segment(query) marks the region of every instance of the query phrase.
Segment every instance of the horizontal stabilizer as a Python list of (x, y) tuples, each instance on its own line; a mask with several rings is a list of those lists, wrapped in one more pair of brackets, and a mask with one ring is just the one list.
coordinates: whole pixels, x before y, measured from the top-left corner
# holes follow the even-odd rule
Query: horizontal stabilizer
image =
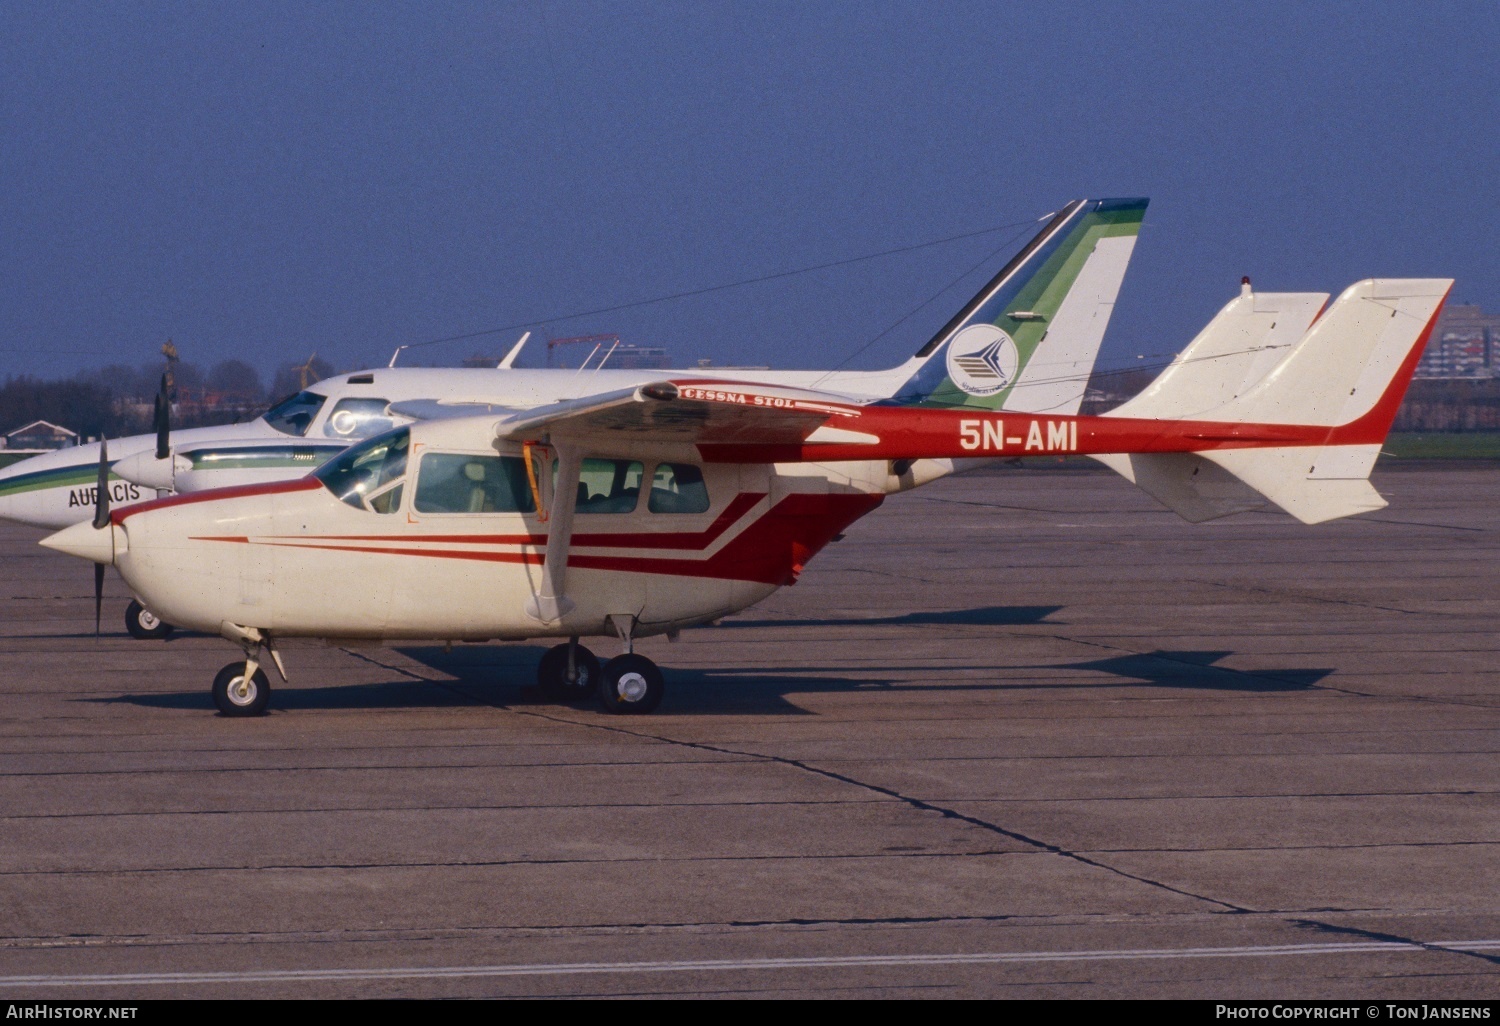
[(1215, 450), (1202, 454), (1304, 523), (1311, 524), (1383, 508), (1388, 504), (1366, 479), (1380, 450), (1379, 444), (1346, 446), (1305, 446), (1276, 448)]
[(1094, 458), (1132, 482), (1190, 523), (1198, 523), (1233, 514), (1261, 509), (1268, 505), (1265, 498), (1224, 469), (1197, 453), (1150, 453), (1118, 454), (1099, 455)]

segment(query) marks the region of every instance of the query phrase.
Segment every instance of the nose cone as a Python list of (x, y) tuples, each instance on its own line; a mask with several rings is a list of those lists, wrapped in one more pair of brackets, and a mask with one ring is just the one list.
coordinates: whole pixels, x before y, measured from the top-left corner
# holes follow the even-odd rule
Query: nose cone
[(110, 564), (114, 562), (117, 549), (124, 551), (124, 536), (121, 528), (113, 524), (106, 528), (95, 528), (89, 520), (65, 528), (41, 540), (40, 544), (51, 549), (101, 564)]
[(137, 485), (160, 490), (171, 490), (174, 486), (175, 473), (191, 468), (191, 462), (181, 457), (171, 456), (165, 459), (156, 459), (155, 449), (148, 449), (117, 461), (111, 468), (116, 475)]

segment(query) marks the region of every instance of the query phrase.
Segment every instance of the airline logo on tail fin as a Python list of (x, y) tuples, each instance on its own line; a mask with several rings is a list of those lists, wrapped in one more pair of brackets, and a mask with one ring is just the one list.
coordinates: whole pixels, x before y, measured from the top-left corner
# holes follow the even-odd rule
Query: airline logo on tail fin
[(1019, 351), (1013, 338), (996, 325), (971, 325), (958, 334), (947, 350), (947, 371), (950, 379), (969, 395), (989, 396), (1012, 384), (1019, 365)]
[(889, 401), (896, 404), (1037, 412), (1076, 413), (1148, 203), (1146, 199), (1110, 199), (1071, 202), (916, 355), (927, 359)]

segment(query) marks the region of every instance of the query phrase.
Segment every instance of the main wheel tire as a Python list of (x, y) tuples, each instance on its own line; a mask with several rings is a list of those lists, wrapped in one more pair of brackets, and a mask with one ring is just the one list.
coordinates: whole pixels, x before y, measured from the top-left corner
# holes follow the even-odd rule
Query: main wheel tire
[(577, 678), (574, 682), (567, 681), (568, 653), (568, 644), (562, 644), (549, 649), (538, 662), (537, 675), (538, 684), (543, 694), (550, 699), (563, 702), (583, 701), (596, 693), (601, 675), (601, 665), (596, 656), (582, 645), (576, 646), (575, 663)]
[(172, 633), (173, 627), (162, 620), (135, 600), (130, 600), (125, 613), (125, 625), (130, 635), (139, 640), (157, 640), (165, 638)]
[(600, 679), (598, 697), (603, 708), (610, 713), (645, 715), (655, 710), (664, 696), (664, 679), (660, 669), (650, 660), (637, 654), (625, 654), (612, 659), (604, 665)]
[(260, 716), (266, 712), (270, 695), (269, 681), (263, 670), (258, 669), (247, 683), (244, 672), (245, 662), (235, 662), (224, 667), (215, 678), (212, 688), (213, 700), (222, 715), (234, 717)]

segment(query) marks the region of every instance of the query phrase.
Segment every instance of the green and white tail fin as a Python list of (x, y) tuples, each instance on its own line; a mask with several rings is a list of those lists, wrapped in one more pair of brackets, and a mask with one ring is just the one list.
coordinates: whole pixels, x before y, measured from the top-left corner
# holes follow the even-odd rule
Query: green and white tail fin
[[(1222, 380), (1203, 373), (1179, 377), (1176, 386), (1155, 389), (1106, 415), (1145, 420), (1192, 420), (1201, 424), (1199, 437), (1221, 444), (1198, 453), (1141, 453), (1100, 459), (1187, 519), (1198, 521), (1254, 507), (1258, 495), (1308, 524), (1382, 508), (1387, 504), (1367, 480), (1452, 281), (1448, 279), (1369, 279), (1348, 287), (1292, 348), (1254, 383), (1243, 388), (1244, 367), (1225, 360)], [(1234, 443), (1273, 440), (1278, 425), (1320, 438), (1317, 444), (1238, 446)], [(1233, 396), (1210, 408), (1210, 399), (1229, 393)]]
[(1060, 211), (1026, 247), (923, 347), (908, 365), (912, 373), (886, 402), (899, 405), (1077, 414), (1136, 241), (1147, 203), (1145, 199), (1075, 200)]

